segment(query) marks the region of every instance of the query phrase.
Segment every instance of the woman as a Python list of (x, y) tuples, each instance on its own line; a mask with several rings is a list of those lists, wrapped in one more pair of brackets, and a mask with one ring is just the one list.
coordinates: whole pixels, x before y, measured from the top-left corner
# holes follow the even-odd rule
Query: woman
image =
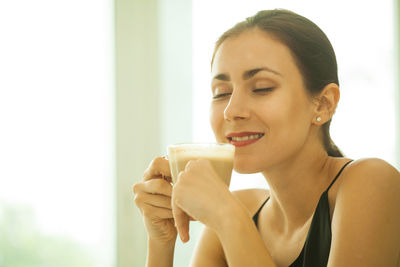
[(135, 201), (142, 213), (148, 234), (148, 266), (172, 266), (175, 241), (178, 232), (184, 242), (188, 240), (188, 228), (187, 215), (203, 223), (205, 227), (192, 260), (192, 266), (365, 266), (400, 266), (400, 173), (394, 168), (381, 159), (362, 159), (353, 161), (344, 157), (329, 136), (329, 126), (340, 96), (335, 55), (332, 46), (323, 32), (308, 19), (286, 10), (272, 10), (260, 12), (224, 33), (217, 42), (212, 62), (212, 81), (211, 86), (213, 95), (210, 120), (217, 141), (236, 145), (234, 168), (239, 173), (262, 173), (269, 184), (269, 191), (256, 189), (231, 192), (216, 176), (215, 172), (206, 160), (191, 161), (180, 175), (177, 183), (172, 187), (167, 179), (159, 179), (170, 175), (167, 158), (156, 158), (145, 172), (143, 181), (134, 186)]

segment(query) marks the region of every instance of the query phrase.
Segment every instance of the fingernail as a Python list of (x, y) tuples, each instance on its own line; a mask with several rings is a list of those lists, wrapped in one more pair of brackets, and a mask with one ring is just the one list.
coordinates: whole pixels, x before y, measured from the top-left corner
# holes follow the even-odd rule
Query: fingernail
[(185, 243), (189, 241), (189, 236), (186, 232), (186, 234), (182, 234), (181, 237), (182, 242)]
[(182, 233), (179, 233), (180, 238), (183, 243), (185, 243), (185, 241)]
[(178, 231), (179, 233), (180, 238), (183, 243), (187, 242), (186, 241), (186, 239), (185, 234), (180, 231)]

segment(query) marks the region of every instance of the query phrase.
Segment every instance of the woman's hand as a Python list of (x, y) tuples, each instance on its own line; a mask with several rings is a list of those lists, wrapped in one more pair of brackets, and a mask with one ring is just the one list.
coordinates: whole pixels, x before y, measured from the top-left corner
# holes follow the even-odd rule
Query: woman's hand
[(174, 222), (171, 205), (172, 186), (171, 185), (171, 175), (168, 160), (164, 158), (160, 157), (154, 159), (144, 174), (142, 182), (137, 183), (133, 186), (133, 190), (135, 197), (135, 203), (141, 212), (148, 235), (150, 241), (166, 244), (170, 242), (175, 242), (177, 234)]
[(198, 159), (189, 161), (184, 171), (180, 172), (176, 183), (173, 187), (172, 198), (172, 208), (177, 228), (182, 241), (186, 242), (189, 238), (188, 233), (189, 220), (187, 215), (213, 229), (217, 230), (225, 218), (225, 214), (228, 214), (232, 208), (236, 208), (235, 205), (241, 205), (239, 201), (232, 195), (227, 186), (218, 175), (209, 161), (205, 159)]

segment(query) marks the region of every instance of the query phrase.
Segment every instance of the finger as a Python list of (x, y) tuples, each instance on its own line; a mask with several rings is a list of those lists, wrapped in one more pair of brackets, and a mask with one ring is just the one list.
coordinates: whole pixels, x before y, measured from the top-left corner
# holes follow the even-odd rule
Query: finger
[(171, 209), (168, 209), (157, 207), (154, 206), (146, 203), (143, 204), (142, 209), (143, 216), (148, 218), (155, 219), (171, 219), (173, 218), (173, 214)]
[(172, 210), (171, 203), (171, 198), (166, 196), (161, 195), (145, 194), (144, 195), (140, 201), (143, 203), (145, 203), (153, 206), (167, 209)]
[(145, 184), (144, 188), (146, 191), (147, 192), (153, 194), (157, 194), (164, 195), (170, 197), (172, 196), (172, 186), (170, 183), (163, 179), (153, 179), (148, 181), (147, 181), (143, 184)]
[(138, 183), (133, 186), (133, 191), (135, 195), (139, 192), (147, 192), (145, 193), (164, 195), (170, 197), (172, 196), (172, 187), (170, 183), (163, 179), (157, 178), (159, 179), (154, 179), (143, 182)]
[(142, 191), (135, 193), (134, 200), (135, 202), (138, 207), (142, 207), (142, 204), (146, 203), (156, 207), (164, 208), (168, 209), (172, 209), (171, 204), (171, 197), (167, 196), (156, 194), (147, 193), (143, 191)]
[(176, 205), (173, 205), (173, 207), (172, 211), (175, 222), (176, 227), (180, 237), (183, 243), (186, 243), (188, 240), (189, 242), (189, 218), (187, 214), (181, 209)]
[(169, 164), (169, 162), (166, 158), (162, 157), (158, 157), (154, 159), (153, 160), (149, 166), (144, 173), (143, 181), (144, 180), (145, 181), (156, 178), (164, 178), (164, 176), (167, 180), (170, 179), (171, 175)]

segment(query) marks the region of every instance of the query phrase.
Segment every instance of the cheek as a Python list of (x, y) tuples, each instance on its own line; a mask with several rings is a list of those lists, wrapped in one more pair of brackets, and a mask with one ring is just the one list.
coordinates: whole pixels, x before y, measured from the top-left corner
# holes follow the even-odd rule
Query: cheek
[(284, 125), (288, 126), (292, 125), (293, 126), (298, 124), (302, 124), (306, 118), (309, 112), (310, 106), (305, 96), (301, 93), (296, 92), (305, 89), (299, 88), (297, 89), (292, 89), (291, 91), (287, 91), (280, 96), (279, 100), (271, 102), (271, 110), (275, 115), (274, 117), (278, 118)]
[(297, 148), (303, 144), (306, 140), (309, 133), (310, 123), (309, 104), (300, 96), (287, 103), (288, 104), (285, 111), (284, 116), (282, 119), (282, 129), (281, 136), (282, 140), (287, 140), (282, 144), (285, 144), (288, 148), (292, 147)]
[(264, 123), (266, 127), (268, 143), (268, 146), (271, 151), (280, 151), (285, 150), (293, 144), (293, 142), (302, 142), (308, 130), (307, 126), (308, 120), (306, 103), (300, 96), (296, 95), (286, 94), (282, 90), (281, 94), (274, 95), (266, 105), (258, 104), (258, 116)]
[(291, 107), (289, 111), (289, 118), (294, 125), (297, 124), (303, 126), (309, 126), (311, 118), (312, 110), (310, 102), (304, 97), (306, 96), (298, 96), (300, 97), (296, 98), (298, 100), (293, 100)]

